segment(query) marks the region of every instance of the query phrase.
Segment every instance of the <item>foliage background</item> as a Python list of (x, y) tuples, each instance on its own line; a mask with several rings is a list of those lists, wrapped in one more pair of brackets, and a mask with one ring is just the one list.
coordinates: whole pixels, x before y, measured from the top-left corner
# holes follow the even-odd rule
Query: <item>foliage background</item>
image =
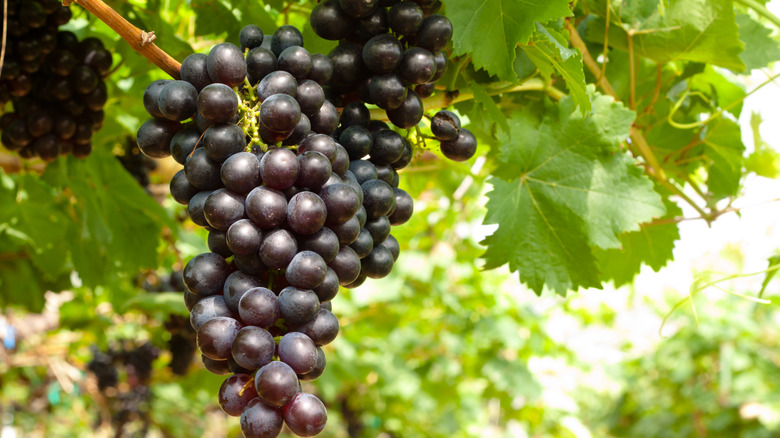
[[(699, 160), (663, 162), (673, 184), (692, 196), (698, 186), (706, 187), (700, 207), (710, 214), (771, 199), (780, 187), (764, 178), (777, 176), (777, 153), (760, 136), (760, 117), (754, 117), (743, 81), (753, 89), (767, 78), (761, 70), (742, 80), (734, 76), (780, 60), (780, 49), (766, 20), (733, 1), (715, 0), (706, 7), (696, 0), (611, 2), (618, 23), (669, 26), (677, 33), (661, 41), (655, 32), (644, 33), (636, 80), (639, 119), (629, 115), (630, 87), (624, 27), (614, 26), (608, 76), (624, 105), (613, 104), (591, 85), (597, 80), (583, 65), (582, 52), (568, 47), (564, 21), (568, 1), (524, 2), (489, 0), (471, 28), (463, 25), (474, 9), (473, 1), (444, 1), (457, 28), (453, 52), (472, 56), (455, 58), (445, 83), (470, 90), (474, 97), (455, 106), (479, 135), (485, 157), (460, 164), (437, 159), (434, 147), (402, 175), (401, 185), (415, 197), (415, 217), (397, 232), (403, 254), (390, 277), (341, 294), (333, 303), (343, 332), (327, 349), (328, 370), (312, 387), (328, 405), (330, 418), (323, 436), (345, 437), (590, 436), (777, 436), (780, 430), (777, 282), (763, 274), (721, 282), (699, 293), (697, 287), (730, 274), (764, 271), (776, 248), (778, 209), (772, 204), (744, 210), (742, 222), (725, 213), (709, 229), (704, 219), (650, 229), (653, 253), (637, 227), (656, 218), (695, 217), (701, 213), (685, 203), (659, 205), (667, 189), (634, 171), (627, 154), (603, 154), (602, 147), (613, 152), (633, 120), (643, 126), (656, 152), (674, 153), (701, 138), (692, 148)], [(179, 293), (148, 294), (138, 286), (137, 272), (166, 272), (206, 249), (205, 236), (183, 221), (183, 209), (164, 196), (174, 166), (161, 161), (148, 195), (114, 159), (146, 117), (140, 100), (146, 84), (164, 76), (101, 23), (74, 5), (75, 19), (67, 26), (81, 37), (99, 36), (114, 53), (117, 69), (110, 81), (106, 125), (95, 137), (95, 153), (83, 162), (68, 157), (46, 167), (44, 174), (34, 162), (15, 173), (0, 173), (0, 299), (6, 320), (21, 330), (32, 326), (37, 311), (53, 322), (44, 330), (30, 329), (14, 350), (0, 350), (0, 410), (3, 433), (25, 436), (113, 436), (93, 375), (86, 371), (93, 344), (103, 348), (121, 339), (148, 340), (163, 349), (169, 335), (162, 325), (168, 313), (186, 314)], [(542, 273), (543, 281), (510, 273), (529, 261), (506, 243), (516, 243), (534, 220), (511, 222), (521, 209), (505, 211), (488, 203), (505, 204), (537, 129), (552, 148), (568, 146), (567, 127), (591, 123), (580, 114), (589, 108), (604, 116), (590, 127), (601, 131), (603, 145), (585, 144), (594, 155), (561, 163), (541, 180), (554, 182), (573, 163), (610, 166), (628, 175), (618, 189), (648, 199), (646, 210), (629, 209), (633, 215), (616, 230), (582, 228), (599, 220), (580, 211), (567, 215), (543, 186), (528, 189), (552, 199), (549, 209), (577, 258), (560, 264), (558, 247), (544, 266), (566, 265), (565, 273)], [(197, 0), (186, 1), (132, 0), (109, 3), (138, 27), (156, 30), (158, 44), (178, 60), (223, 40), (235, 41), (242, 24), (256, 23), (267, 32), (287, 22), (301, 27), (309, 50), (326, 53), (333, 44), (316, 39), (304, 20), (312, 2)], [(195, 363), (185, 379), (170, 374), (166, 353), (154, 362), (150, 436), (238, 436), (237, 420), (222, 415), (215, 401), (220, 380)], [(602, 48), (606, 1), (577, 2), (576, 14), (592, 13), (577, 25), (594, 56)], [(705, 27), (697, 50), (674, 52), (673, 45), (686, 42), (687, 22), (696, 22), (695, 9), (717, 8), (712, 31)], [(678, 122), (701, 122), (700, 114), (729, 113), (705, 127), (673, 130), (666, 117), (679, 101)], [(490, 94), (528, 78), (538, 88), (497, 98)], [(570, 95), (557, 105), (548, 87), (550, 78)], [(482, 240), (497, 227), (481, 225), (486, 216), (503, 225), (494, 242)], [(500, 30), (482, 21), (502, 6)], [(761, 305), (723, 290), (750, 296), (762, 293), (771, 303)], [(603, 286), (564, 297), (554, 293), (581, 286)], [(484, 272), (485, 243), (490, 264), (507, 267)], [(657, 77), (663, 79), (663, 92), (651, 102)], [(722, 238), (753, 229), (749, 240)], [(671, 257), (676, 245), (675, 264), (655, 274)], [(693, 304), (675, 308), (691, 292)], [(668, 8), (659, 25), (658, 8)], [(659, 337), (662, 320), (673, 312)]]

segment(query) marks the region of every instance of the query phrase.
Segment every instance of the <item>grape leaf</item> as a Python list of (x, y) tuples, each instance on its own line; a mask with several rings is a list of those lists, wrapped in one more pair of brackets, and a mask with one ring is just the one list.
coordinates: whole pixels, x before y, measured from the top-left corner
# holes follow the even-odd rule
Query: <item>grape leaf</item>
[(480, 84), (475, 82), (471, 84), (471, 88), (474, 95), (474, 99), (477, 104), (481, 106), (490, 122), (497, 124), (505, 133), (509, 133), (509, 127), (506, 116), (503, 113), (495, 101)]
[[(709, 63), (737, 71), (742, 71), (746, 68), (740, 56), (746, 46), (740, 39), (732, 0), (642, 0), (635, 2), (610, 2), (610, 10), (609, 45), (624, 50), (628, 50), (628, 33), (633, 32), (633, 50), (636, 55), (650, 58), (659, 63), (664, 63), (681, 60)], [(601, 18), (588, 23), (588, 39), (598, 42), (604, 42), (605, 20)], [(607, 0), (587, 0), (587, 4), (592, 12), (604, 17), (607, 11)], [(659, 8), (665, 3), (664, 9)]]
[(596, 93), (589, 87), (593, 110), (585, 116), (572, 112), (574, 104), (571, 98), (566, 98), (558, 105), (547, 105), (542, 117), (530, 109), (519, 111), (510, 120), (511, 135), (503, 137), (498, 165), (490, 181), (494, 188), (488, 195), (486, 224), (498, 224), (498, 229), (482, 242), (487, 248), (484, 256), (488, 270), (507, 263), (535, 292), (540, 293), (545, 285), (560, 294), (582, 287), (600, 287), (601, 283), (593, 248), (614, 248), (620, 245), (618, 237), (622, 232), (639, 230), (639, 224), (664, 214), (661, 198), (632, 158), (618, 149), (618, 143), (626, 139), (635, 114), (610, 98)]
[(515, 49), (517, 45), (527, 43), (534, 31), (535, 21), (544, 22), (572, 15), (567, 0), (526, 0), (521, 2), (513, 0), (483, 0), (477, 3), (471, 0), (445, 0), (448, 17), (452, 21), (454, 31), (453, 44), (455, 54), (467, 54), (472, 57), (475, 66), (503, 79), (513, 81), (517, 79), (513, 69), (513, 62), (515, 58)]
[(682, 214), (682, 210), (668, 198), (664, 198), (666, 213), (661, 219), (670, 220), (668, 223), (651, 224), (645, 223), (640, 225), (640, 230), (624, 233), (619, 236), (621, 247), (595, 251), (599, 261), (598, 265), (605, 279), (613, 280), (615, 287), (631, 283), (640, 270), (643, 263), (657, 272), (673, 259), (673, 251), (676, 241), (680, 239), (678, 223), (671, 221)]
[[(214, 35), (223, 35), (228, 32), (227, 40), (237, 41), (238, 31), (242, 28), (232, 11), (219, 0), (192, 0), (191, 6), (196, 15), (195, 26), (195, 36)], [(232, 35), (237, 38), (231, 38)]]
[(559, 33), (536, 22), (537, 31), (531, 44), (520, 47), (545, 76), (551, 76), (555, 72), (562, 76), (568, 87), (573, 100), (584, 114), (591, 110), (590, 101), (586, 89), (582, 57), (578, 49), (570, 49), (566, 39)]
[(745, 147), (741, 139), (741, 130), (737, 123), (722, 117), (708, 125), (703, 141), (705, 153), (708, 159), (708, 186), (714, 197), (719, 198), (737, 195), (742, 174), (743, 155)]
[(739, 29), (740, 38), (745, 44), (745, 51), (739, 56), (746, 65), (747, 70), (750, 70), (764, 67), (775, 61), (780, 60), (780, 45), (771, 36), (772, 31), (745, 14), (739, 14), (736, 18)]

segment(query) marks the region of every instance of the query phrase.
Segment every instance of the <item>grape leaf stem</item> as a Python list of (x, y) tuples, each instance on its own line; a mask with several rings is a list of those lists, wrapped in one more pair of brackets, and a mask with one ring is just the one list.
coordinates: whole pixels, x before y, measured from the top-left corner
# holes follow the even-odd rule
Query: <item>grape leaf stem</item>
[(181, 64), (168, 54), (153, 43), (154, 37), (154, 32), (146, 32), (134, 26), (109, 6), (101, 0), (64, 0), (63, 5), (67, 6), (73, 3), (78, 4), (101, 20), (118, 34), (137, 52), (149, 60), (175, 79), (180, 79)]
[(780, 29), (780, 18), (779, 18), (765, 7), (765, 6), (754, 0), (735, 0), (735, 2), (754, 10), (758, 14), (770, 21), (776, 26)]

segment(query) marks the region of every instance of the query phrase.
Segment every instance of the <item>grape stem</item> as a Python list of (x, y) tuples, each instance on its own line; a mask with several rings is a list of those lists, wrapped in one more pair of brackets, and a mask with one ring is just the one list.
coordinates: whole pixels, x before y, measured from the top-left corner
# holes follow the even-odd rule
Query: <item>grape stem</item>
[(3, 0), (3, 22), (2, 41), (2, 45), (0, 48), (0, 73), (4, 65), (5, 54), (6, 50), (7, 26), (7, 21), (8, 13), (7, 15), (8, 4), (8, 0)]
[(101, 20), (118, 34), (137, 52), (149, 60), (175, 79), (180, 79), (181, 64), (152, 42), (156, 37), (153, 32), (146, 32), (134, 26), (109, 6), (101, 0), (63, 0), (63, 5), (67, 6), (73, 3), (78, 4)]

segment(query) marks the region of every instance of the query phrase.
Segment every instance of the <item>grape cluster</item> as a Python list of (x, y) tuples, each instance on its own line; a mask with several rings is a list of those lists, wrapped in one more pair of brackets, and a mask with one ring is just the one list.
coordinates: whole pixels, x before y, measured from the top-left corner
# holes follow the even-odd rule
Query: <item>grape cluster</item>
[(121, 341), (106, 351), (100, 351), (95, 346), (91, 347), (93, 356), (86, 368), (97, 377), (98, 390), (106, 398), (107, 408), (112, 414), (111, 419), (117, 436), (125, 436), (124, 431), (129, 423), (138, 420), (142, 425), (143, 429), (148, 429), (150, 422), (149, 414), (151, 407), (151, 401), (152, 393), (148, 387), (151, 376), (153, 362), (159, 355), (159, 350), (148, 342), (138, 345), (130, 341)]
[(414, 1), (384, 0), (325, 0), (317, 5), (312, 11), (310, 19), (311, 26), (318, 35), (329, 40), (340, 40), (339, 44), (329, 55), (333, 65), (334, 73), (330, 84), (342, 95), (350, 95), (355, 89), (360, 100), (377, 106), (385, 110), (390, 121), (400, 128), (411, 128), (421, 121), (424, 111), (422, 99), (433, 95), (435, 82), (445, 74), (447, 67), (447, 56), (442, 50), (451, 39), (453, 30), (450, 21), (442, 15), (433, 14), (442, 6), (439, 1), (420, 0)]
[[(147, 192), (150, 181), (149, 173), (157, 168), (157, 163), (156, 161), (141, 153), (135, 145), (135, 140), (125, 144), (121, 155), (117, 155), (117, 159), (128, 172)], [(176, 290), (174, 289), (166, 289), (169, 290)]]
[(91, 151), (91, 140), (93, 133), (102, 127), (104, 116), (103, 108), (107, 100), (107, 89), (103, 79), (110, 71), (113, 61), (111, 54), (97, 38), (87, 38), (81, 41), (71, 31), (58, 31), (58, 27), (68, 22), (72, 12), (56, 0), (8, 0), (7, 24), (8, 44), (0, 78), (0, 105), (12, 101), (14, 111), (0, 116), (0, 141), (8, 150), (17, 151), (22, 158), (38, 157), (50, 162), (62, 154), (71, 154), (79, 158), (86, 157)]

